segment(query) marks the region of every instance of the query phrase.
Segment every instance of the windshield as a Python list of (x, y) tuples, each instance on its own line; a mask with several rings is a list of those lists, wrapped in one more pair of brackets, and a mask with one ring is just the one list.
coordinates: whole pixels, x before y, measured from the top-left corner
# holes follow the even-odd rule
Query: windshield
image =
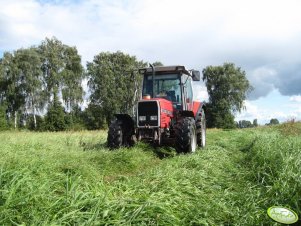
[[(155, 89), (154, 98), (164, 98), (171, 101), (175, 103), (181, 103), (181, 97), (180, 82), (179, 75), (177, 74), (170, 74), (166, 75), (155, 75)], [(152, 75), (145, 75), (143, 85), (143, 96), (148, 95), (152, 95)]]

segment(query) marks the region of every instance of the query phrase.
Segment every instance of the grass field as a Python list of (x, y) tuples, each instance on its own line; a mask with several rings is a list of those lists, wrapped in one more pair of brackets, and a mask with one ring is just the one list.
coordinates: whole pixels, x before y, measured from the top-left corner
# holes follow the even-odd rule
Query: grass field
[(0, 132), (0, 225), (279, 225), (268, 218), (266, 212), (268, 207), (278, 205), (293, 208), (301, 217), (301, 123), (288, 123), (275, 127), (263, 127), (251, 129), (223, 131), (214, 129), (207, 132), (207, 148), (198, 150), (196, 154), (178, 155), (170, 148), (154, 149), (146, 144), (140, 143), (133, 148), (110, 151), (105, 147), (106, 131), (46, 133), (18, 132)]

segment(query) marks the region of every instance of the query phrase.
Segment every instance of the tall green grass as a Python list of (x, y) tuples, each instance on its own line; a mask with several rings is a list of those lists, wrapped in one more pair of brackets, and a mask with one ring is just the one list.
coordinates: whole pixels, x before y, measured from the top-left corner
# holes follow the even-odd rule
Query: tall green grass
[(191, 155), (178, 155), (170, 148), (154, 149), (146, 144), (140, 143), (133, 148), (110, 151), (105, 147), (106, 131), (50, 133), (6, 132), (0, 133), (0, 225), (171, 225), (278, 225), (266, 216), (266, 209), (273, 205), (281, 205), (290, 207), (300, 214), (300, 183), (301, 139), (294, 135), (284, 135), (280, 127), (225, 131), (219, 130), (208, 130), (208, 147)]
[(266, 132), (262, 132), (257, 135), (246, 156), (245, 163), (248, 170), (245, 174), (247, 180), (254, 184), (253, 191), (247, 194), (246, 193), (246, 198), (253, 198), (256, 203), (259, 213), (251, 223), (262, 222), (268, 223), (267, 217), (262, 210), (264, 210), (273, 205), (284, 206), (291, 208), (297, 212), (300, 217), (301, 211), (301, 140), (300, 136), (285, 136), (277, 131), (270, 131)]

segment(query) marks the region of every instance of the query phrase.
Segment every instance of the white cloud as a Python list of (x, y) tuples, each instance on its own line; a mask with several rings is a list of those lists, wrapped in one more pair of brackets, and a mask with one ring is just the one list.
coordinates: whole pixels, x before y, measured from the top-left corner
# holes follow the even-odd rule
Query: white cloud
[(259, 123), (266, 119), (263, 115), (266, 115), (267, 113), (265, 110), (257, 108), (259, 107), (253, 104), (249, 101), (245, 101), (244, 104), (244, 105), (246, 108), (246, 110), (244, 110), (236, 116), (235, 120), (237, 121), (244, 120), (248, 120), (252, 122), (254, 118), (255, 119), (259, 119), (258, 120)]
[(18, 0), (13, 0), (8, 2), (0, 1), (0, 11), (1, 19), (8, 29), (2, 29), (2, 35), (1, 46), (11, 49), (38, 43), (47, 36), (56, 36), (64, 42), (78, 47), (85, 60), (92, 60), (93, 56), (99, 52), (108, 50), (113, 51), (119, 49), (129, 52), (149, 61), (160, 60), (167, 64), (184, 63), (191, 67), (202, 67), (209, 63), (221, 63), (236, 53), (246, 53), (252, 55), (259, 50), (269, 56), (275, 55), (275, 46), (289, 48), (288, 41), (300, 34), (301, 29), (295, 21), (301, 21), (301, 16), (298, 11), (301, 5), (298, 1), (247, 1), (209, 1), (189, 0), (184, 2), (175, 0), (149, 0), (139, 1), (135, 0), (123, 1), (119, 0), (110, 2), (87, 0), (89, 1), (65, 1), (61, 4), (55, 3), (41, 4), (33, 0), (22, 1)]
[[(88, 0), (73, 1), (69, 0), (40, 2), (35, 0), (12, 0), (8, 1), (0, 0), (0, 52), (39, 44), (46, 37), (55, 36), (64, 43), (73, 46), (77, 46), (79, 52), (82, 56), (83, 63), (93, 60), (93, 56), (103, 51), (115, 51), (120, 50), (133, 55), (142, 60), (152, 62), (159, 60), (165, 64), (182, 64), (189, 68), (201, 70), (208, 65), (215, 65), (227, 62), (233, 62), (247, 71), (248, 78), (255, 87), (255, 91), (251, 97), (255, 99), (266, 95), (276, 88), (286, 95), (298, 95), (290, 100), (299, 103), (299, 96), (301, 95), (300, 76), (295, 72), (300, 71), (301, 47), (301, 27), (297, 21), (301, 21), (301, 1), (295, 0), (264, 0), (230, 0), (226, 1), (218, 0), (207, 1), (203, 0), (129, 0), (125, 1), (121, 0), (108, 1)], [(283, 118), (290, 114), (299, 116), (298, 106), (291, 106), (290, 110), (270, 112), (265, 106), (260, 106), (250, 101), (246, 103), (248, 111), (240, 115), (251, 119), (256, 118), (263, 120), (278, 116)], [(205, 87), (197, 83), (194, 90), (196, 98), (201, 100), (208, 99)]]
[(296, 96), (296, 95), (292, 96), (291, 96), (289, 100), (293, 102), (301, 103), (301, 96), (299, 95)]
[(241, 112), (240, 114), (237, 114), (235, 120), (237, 121), (244, 120), (248, 120), (252, 122), (255, 119), (257, 119), (259, 124), (263, 124), (268, 123), (270, 119), (275, 118), (277, 118), (280, 122), (284, 122), (293, 119), (301, 120), (301, 107), (293, 106), (295, 107), (287, 108), (280, 108), (276, 111), (267, 107), (263, 106), (259, 106), (253, 101), (245, 101), (246, 110)]

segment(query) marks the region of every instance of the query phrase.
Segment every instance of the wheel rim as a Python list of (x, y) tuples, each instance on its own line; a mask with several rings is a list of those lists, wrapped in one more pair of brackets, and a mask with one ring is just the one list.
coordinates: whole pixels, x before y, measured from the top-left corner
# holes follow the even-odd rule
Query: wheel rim
[(124, 143), (124, 137), (122, 129), (120, 131), (121, 143), (121, 147)]
[(196, 150), (196, 138), (195, 133), (192, 133), (191, 142), (191, 152), (195, 152)]
[(206, 143), (206, 135), (205, 134), (206, 130), (203, 128), (202, 127), (202, 132), (201, 136), (202, 142), (201, 140), (202, 144), (202, 147), (205, 147)]
[(201, 141), (202, 147), (205, 147), (206, 143), (206, 125), (204, 119), (201, 125)]

